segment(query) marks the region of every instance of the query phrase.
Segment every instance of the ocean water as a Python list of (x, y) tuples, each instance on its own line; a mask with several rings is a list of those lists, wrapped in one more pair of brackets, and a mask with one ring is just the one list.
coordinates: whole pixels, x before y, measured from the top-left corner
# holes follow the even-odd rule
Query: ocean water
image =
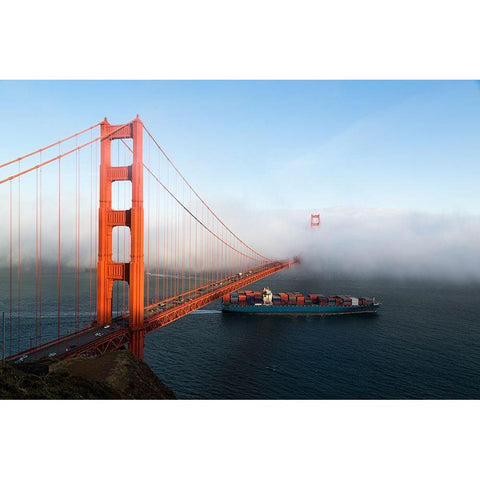
[[(259, 289), (267, 285), (274, 291), (375, 296), (382, 304), (378, 314), (322, 317), (317, 316), (222, 314), (220, 300), (148, 335), (146, 339), (145, 360), (161, 380), (174, 390), (178, 398), (187, 399), (480, 399), (480, 320), (477, 310), (480, 284), (457, 284), (428, 280), (356, 279), (312, 272), (303, 264), (252, 284)], [(89, 274), (82, 274), (80, 288), (84, 295), (81, 302), (81, 312), (76, 314), (73, 295), (74, 275), (65, 273), (62, 279), (62, 312), (60, 327), (62, 335), (88, 325), (92, 314), (88, 294), (92, 280)], [(13, 344), (9, 346), (10, 328), (7, 320), (7, 349), (30, 348), (35, 331), (35, 284), (26, 280), (22, 282), (22, 338), (16, 339), (17, 325), (14, 312), (12, 326)], [(42, 296), (42, 343), (57, 336), (56, 297), (56, 275), (45, 273)], [(0, 278), (1, 291), (0, 310), (9, 312), (8, 276), (4, 273)]]
[(434, 281), (378, 279), (350, 279), (316, 274), (301, 265), (253, 284), (257, 287), (269, 286), (274, 291), (298, 291), (306, 293), (343, 294), (375, 296), (383, 303), (378, 314), (329, 317), (314, 316), (222, 314), (219, 300), (201, 310), (149, 335), (146, 340), (145, 360), (159, 377), (183, 399), (480, 399), (480, 320), (477, 311), (480, 284), (459, 285)]

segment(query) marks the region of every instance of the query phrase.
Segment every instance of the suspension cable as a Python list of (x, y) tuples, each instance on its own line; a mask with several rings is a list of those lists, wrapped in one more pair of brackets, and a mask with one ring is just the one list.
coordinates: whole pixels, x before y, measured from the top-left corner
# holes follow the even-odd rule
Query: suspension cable
[(100, 125), (101, 122), (98, 123), (83, 130), (63, 139), (49, 145), (45, 147), (40, 148), (35, 151), (28, 154), (6, 162), (0, 165), (0, 168), (2, 168), (12, 164), (20, 161), (36, 154), (42, 152), (46, 150), (62, 143), (93, 129)]
[(122, 125), (117, 129), (104, 136), (99, 136), (94, 139), (89, 141), (66, 152), (48, 160), (38, 164), (34, 166), (23, 171), (20, 171), (16, 174), (6, 178), (2, 180), (0, 180), (0, 184), (2, 184), (12, 180), (32, 171), (36, 170), (55, 161), (81, 149), (99, 140), (103, 140), (113, 135), (125, 127), (129, 123)]
[(185, 210), (201, 225), (210, 233), (216, 238), (223, 243), (228, 247), (234, 250), (241, 255), (250, 259), (258, 262), (259, 260), (258, 258), (252, 257), (238, 250), (226, 242), (215, 233), (197, 217), (184, 205), (179, 201), (176, 197), (151, 170), (147, 165), (143, 164), (144, 167), (152, 176), (165, 190), (181, 207)]
[(200, 196), (178, 169), (176, 166), (163, 149), (150, 132), (144, 124), (143, 127), (144, 129), (168, 161), (183, 180), (193, 192), (201, 202), (210, 212), (223, 226), (226, 230), (252, 252), (258, 256), (264, 258), (265, 260), (272, 261), (272, 259), (264, 256), (252, 248), (238, 237), (235, 233), (231, 231), (209, 206)]

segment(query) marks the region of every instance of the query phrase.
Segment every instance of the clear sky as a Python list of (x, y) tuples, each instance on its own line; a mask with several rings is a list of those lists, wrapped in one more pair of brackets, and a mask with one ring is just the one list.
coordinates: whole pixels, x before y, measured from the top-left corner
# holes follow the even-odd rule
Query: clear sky
[(222, 202), (243, 203), (247, 208), (298, 209), (319, 209), (340, 206), (397, 209), (435, 213), (480, 214), (480, 90), (477, 82), (459, 81), (90, 81), (0, 81), (0, 161), (8, 160), (95, 123), (107, 116), (111, 123), (123, 123), (138, 114), (193, 185), (214, 207)]

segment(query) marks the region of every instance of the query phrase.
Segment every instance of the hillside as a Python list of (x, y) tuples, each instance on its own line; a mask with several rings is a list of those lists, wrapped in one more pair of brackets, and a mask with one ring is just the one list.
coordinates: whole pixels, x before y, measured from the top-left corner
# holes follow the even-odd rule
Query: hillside
[(122, 350), (95, 357), (80, 357), (57, 361), (46, 360), (39, 362), (0, 366), (0, 399), (176, 399), (174, 392), (163, 384), (143, 361), (139, 360), (127, 350)]

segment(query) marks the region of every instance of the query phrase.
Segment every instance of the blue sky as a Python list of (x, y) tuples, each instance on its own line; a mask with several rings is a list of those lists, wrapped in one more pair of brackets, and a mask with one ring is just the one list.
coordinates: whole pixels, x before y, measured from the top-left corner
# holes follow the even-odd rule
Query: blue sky
[(476, 82), (460, 81), (127, 81), (62, 82), (58, 81), (0, 81), (0, 121), (1, 127), (0, 160), (8, 160), (95, 123), (107, 116), (111, 123), (123, 123), (138, 114), (193, 185), (213, 206), (242, 204), (250, 208), (295, 209), (319, 209), (340, 206), (393, 209), (439, 213), (480, 214), (480, 89)]

